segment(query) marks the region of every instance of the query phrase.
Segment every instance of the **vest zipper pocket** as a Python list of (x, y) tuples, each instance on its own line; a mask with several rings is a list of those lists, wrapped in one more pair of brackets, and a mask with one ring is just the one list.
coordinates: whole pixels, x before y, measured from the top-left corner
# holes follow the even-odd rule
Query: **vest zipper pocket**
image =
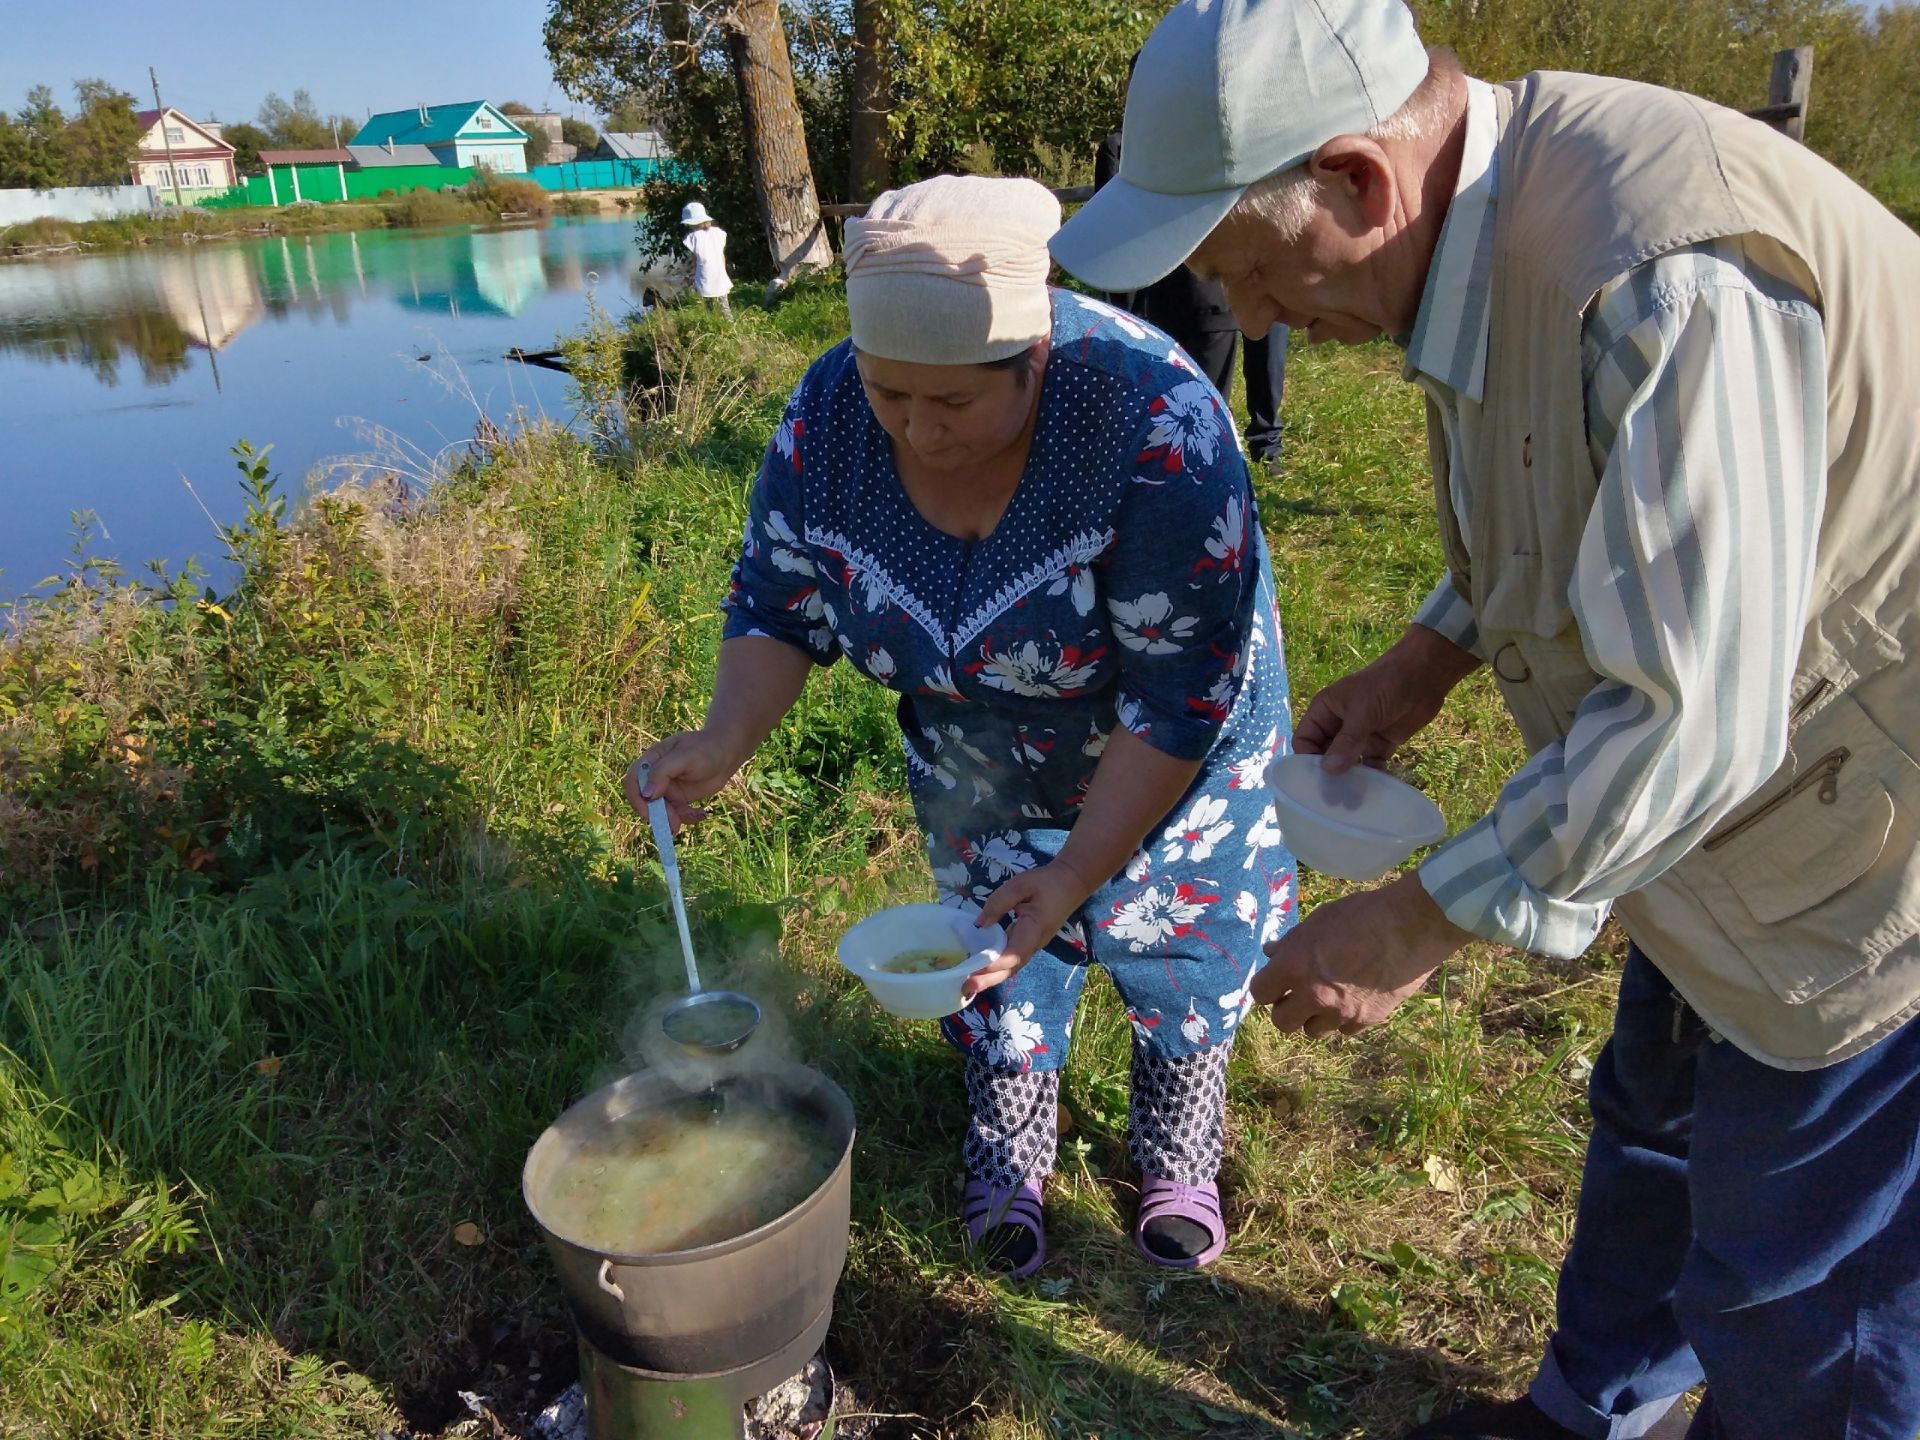
[(1702, 851), (1712, 851), (1721, 847), (1772, 813), (1795, 796), (1809, 788), (1818, 785), (1818, 798), (1822, 804), (1834, 804), (1838, 797), (1838, 775), (1852, 754), (1850, 748), (1842, 746), (1825, 753), (1813, 766), (1759, 808), (1704, 841), (1701, 847)]
[(1791, 709), (1788, 716), (1789, 730), (1793, 728), (1833, 686), (1831, 679), (1819, 678)]

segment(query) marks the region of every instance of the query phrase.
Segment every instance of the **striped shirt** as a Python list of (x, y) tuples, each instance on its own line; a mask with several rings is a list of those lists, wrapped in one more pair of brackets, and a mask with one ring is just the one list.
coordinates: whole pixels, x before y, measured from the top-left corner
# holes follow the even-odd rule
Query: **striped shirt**
[[(1424, 886), (1454, 923), (1483, 937), (1546, 955), (1572, 957), (1592, 942), (1614, 898), (1646, 884), (1676, 862), (1775, 770), (1786, 752), (1788, 693), (1805, 623), (1825, 491), (1826, 375), (1822, 324), (1789, 256), (1760, 237), (1744, 236), (1676, 249), (1617, 276), (1589, 304), (1581, 336), (1589, 450), (1598, 486), (1567, 599), (1599, 682), (1583, 701), (1565, 738), (1540, 750), (1507, 782), (1489, 813), (1434, 851), (1419, 868)], [(1436, 401), (1450, 453), (1452, 501), (1463, 535), (1471, 536), (1472, 475), (1468, 468), (1485, 393), (1499, 127), (1491, 87), (1470, 79), (1466, 144), (1456, 195), (1442, 229), (1407, 352), (1406, 373)], [(1470, 606), (1444, 576), (1415, 618), (1467, 650), (1480, 652)]]

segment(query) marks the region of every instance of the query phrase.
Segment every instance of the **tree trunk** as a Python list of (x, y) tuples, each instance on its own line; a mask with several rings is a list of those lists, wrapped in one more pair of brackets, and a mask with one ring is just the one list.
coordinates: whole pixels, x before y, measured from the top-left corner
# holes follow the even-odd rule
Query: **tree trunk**
[(740, 0), (732, 12), (727, 41), (742, 105), (746, 150), (776, 269), (770, 292), (784, 288), (802, 269), (830, 266), (834, 254), (822, 219), (807, 152), (803, 119), (795, 94), (790, 57), (777, 0)]
[(853, 0), (854, 39), (852, 109), (850, 139), (850, 201), (869, 200), (890, 185), (890, 149), (888, 123), (891, 106), (891, 23), (886, 0)]

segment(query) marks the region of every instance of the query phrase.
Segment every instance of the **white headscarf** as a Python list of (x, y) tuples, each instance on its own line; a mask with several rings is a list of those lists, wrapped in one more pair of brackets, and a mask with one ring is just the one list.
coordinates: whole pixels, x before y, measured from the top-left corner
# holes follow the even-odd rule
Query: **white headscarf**
[(1047, 283), (1050, 261), (1047, 243), (1062, 221), (1059, 203), (1048, 190), (1032, 180), (944, 175), (881, 194), (864, 217), (847, 223), (844, 262), (852, 335), (857, 349), (882, 358), (930, 364), (982, 364), (1021, 353), (1051, 331), (1051, 312)]

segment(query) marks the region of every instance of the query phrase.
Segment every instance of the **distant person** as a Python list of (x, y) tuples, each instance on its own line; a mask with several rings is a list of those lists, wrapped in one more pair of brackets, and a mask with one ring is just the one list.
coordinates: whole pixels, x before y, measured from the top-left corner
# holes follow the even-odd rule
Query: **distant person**
[[(1224, 397), (1230, 398), (1238, 327), (1218, 279), (1202, 279), (1183, 265), (1141, 290), (1107, 295), (1109, 300), (1163, 330), (1185, 349)], [(1246, 383), (1249, 422), (1243, 438), (1248, 456), (1256, 462), (1276, 463), (1281, 453), (1280, 413), (1284, 389), (1284, 367), (1289, 335), (1286, 325), (1275, 323), (1263, 337), (1246, 339)], [(1094, 184), (1096, 192), (1120, 170), (1122, 131), (1116, 130), (1104, 137), (1096, 153)]]
[(693, 288), (709, 310), (717, 308), (731, 321), (730, 294), (732, 283), (726, 267), (725, 250), (727, 233), (714, 223), (701, 202), (696, 200), (684, 205), (680, 220), (688, 232), (683, 238), (683, 244), (693, 256)]

